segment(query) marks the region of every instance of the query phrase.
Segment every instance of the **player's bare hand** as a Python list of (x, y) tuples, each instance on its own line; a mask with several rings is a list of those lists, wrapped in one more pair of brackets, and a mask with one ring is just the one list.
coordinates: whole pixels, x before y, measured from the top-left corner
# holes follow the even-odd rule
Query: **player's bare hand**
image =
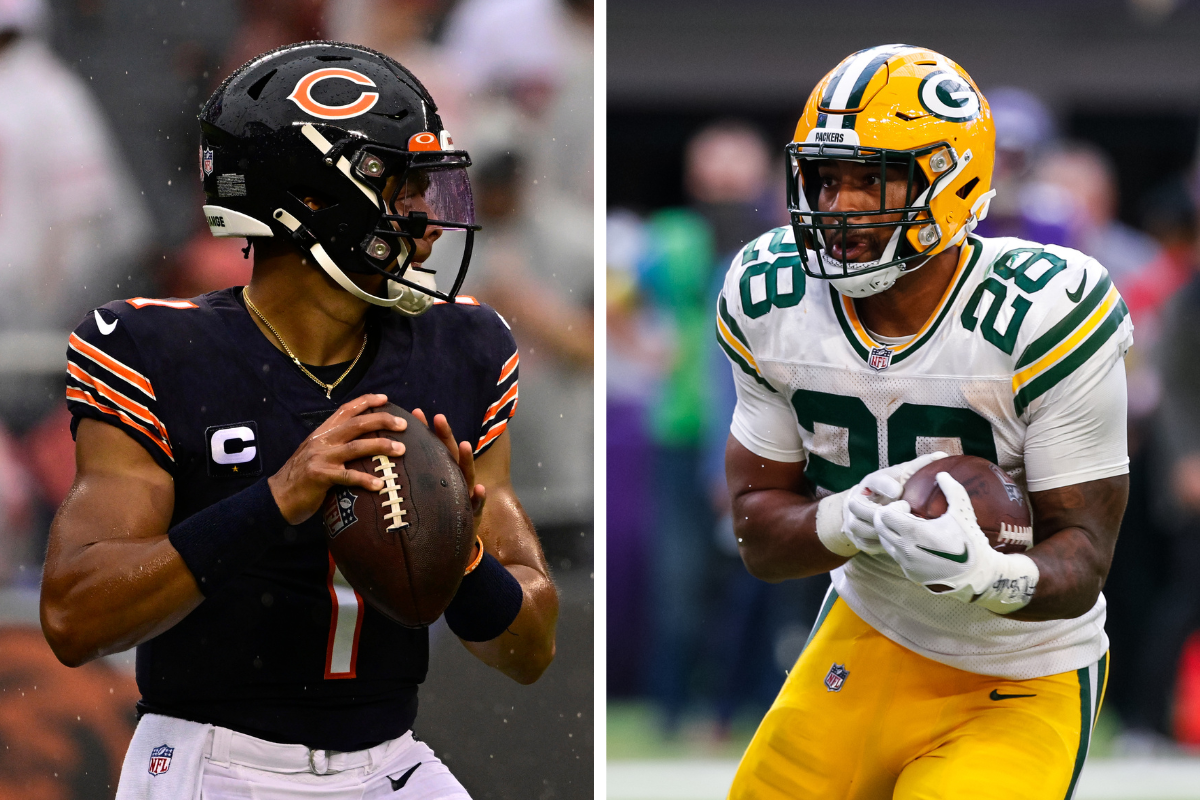
[(383, 394), (368, 394), (345, 403), (324, 423), (306, 438), (280, 470), (268, 480), (274, 498), (284, 518), (293, 526), (302, 523), (316, 512), (328, 491), (334, 485), (358, 486), (371, 491), (380, 491), (384, 482), (375, 476), (346, 468), (345, 464), (359, 458), (377, 455), (402, 456), (405, 450), (402, 443), (379, 437), (359, 439), (365, 434), (377, 431), (403, 431), (407, 424), (404, 419), (387, 412), (371, 411), (388, 403)]
[(410, 413), (432, 430), (443, 443), (456, 461), (470, 490), (470, 497), (477, 527), (486, 497), (486, 490), (484, 486), (475, 482), (475, 473), (473, 449), (468, 441), (456, 442), (447, 418), (442, 413), (434, 416), (432, 428), (423, 411), (417, 408)]

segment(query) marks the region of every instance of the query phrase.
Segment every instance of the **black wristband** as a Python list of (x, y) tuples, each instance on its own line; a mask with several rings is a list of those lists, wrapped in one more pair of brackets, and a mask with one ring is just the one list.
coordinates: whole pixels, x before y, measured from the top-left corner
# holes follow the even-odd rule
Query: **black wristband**
[(445, 619), (452, 632), (465, 641), (480, 642), (491, 640), (503, 633), (519, 614), (523, 601), (523, 590), (518, 580), (491, 554), (485, 552), (479, 565), (464, 577), (455, 596), (445, 612)]
[(261, 557), (288, 525), (283, 517), (271, 492), (267, 479), (263, 478), (251, 486), (196, 513), (168, 530), (168, 538), (194, 576), (202, 593), (207, 597)]

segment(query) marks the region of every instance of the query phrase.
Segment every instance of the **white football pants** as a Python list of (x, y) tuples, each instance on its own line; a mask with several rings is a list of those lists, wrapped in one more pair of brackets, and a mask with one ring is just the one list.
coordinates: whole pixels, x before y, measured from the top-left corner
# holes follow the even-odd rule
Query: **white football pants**
[(126, 755), (115, 800), (460, 800), (470, 800), (468, 793), (427, 745), (414, 739), (411, 732), (367, 750), (345, 753), (309, 749), (301, 745), (277, 744), (218, 727), (147, 713), (139, 723)]

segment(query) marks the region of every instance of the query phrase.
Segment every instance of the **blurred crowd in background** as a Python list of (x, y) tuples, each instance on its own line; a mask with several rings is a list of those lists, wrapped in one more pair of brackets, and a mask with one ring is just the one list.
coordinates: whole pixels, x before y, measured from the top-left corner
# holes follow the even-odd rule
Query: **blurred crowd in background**
[[(747, 241), (787, 222), (783, 187), (785, 128), (766, 130), (751, 117), (697, 118), (676, 154), (682, 165), (682, 204), (657, 208), (618, 188), (610, 201), (607, 226), (608, 674), (610, 699), (649, 699), (665, 736), (723, 740), (737, 719), (760, 720), (800, 652), (829, 581), (826, 575), (771, 586), (748, 576), (737, 554), (724, 475), (724, 451), (736, 398), (729, 366), (713, 334), (715, 301), (730, 261)], [(1041, 98), (1021, 88), (984, 86), (997, 129), (996, 197), (978, 235), (1013, 236), (1080, 249), (1105, 265), (1129, 306), (1136, 329), (1128, 370), (1132, 494), (1107, 586), (1112, 665), (1106, 704), (1122, 728), (1115, 747), (1128, 754), (1160, 754), (1200, 745), (1200, 484), (1200, 374), (1194, 342), (1200, 341), (1200, 260), (1197, 256), (1197, 203), (1200, 186), (1195, 169), (1183, 170), (1124, 198), (1115, 156), (1131, 156), (1092, 141), (1071, 137)]]
[[(54, 685), (57, 666), (37, 631), (36, 598), (50, 519), (74, 480), (74, 452), (63, 395), (67, 336), (89, 310), (111, 300), (136, 296), (187, 297), (249, 281), (251, 262), (243, 258), (244, 241), (213, 239), (205, 223), (197, 153), (199, 108), (224, 77), (256, 55), (285, 44), (316, 38), (360, 43), (397, 59), (427, 85), (456, 143), (471, 154), (477, 221), (483, 225), (463, 292), (494, 306), (511, 324), (521, 352), (522, 403), (511, 430), (514, 483), (558, 573), (590, 564), (592, 551), (593, 309), (593, 25), (591, 0), (0, 0), (0, 620), (29, 626), (0, 641), (0, 700)], [(81, 705), (60, 685), (52, 708), (0, 704), (0, 740), (25, 742), (0, 759), (0, 797), (111, 797), (103, 783), (114, 776), (131, 730), (131, 679), (110, 677), (98, 663), (75, 672), (109, 686), (89, 727), (73, 727)], [(61, 713), (71, 720), (49, 737), (26, 734)]]

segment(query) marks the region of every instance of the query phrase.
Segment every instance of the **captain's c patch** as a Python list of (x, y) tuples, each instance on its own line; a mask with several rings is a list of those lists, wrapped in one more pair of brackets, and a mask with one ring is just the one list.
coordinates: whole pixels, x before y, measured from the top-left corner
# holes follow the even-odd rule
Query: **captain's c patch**
[(253, 420), (206, 428), (205, 437), (207, 448), (208, 476), (213, 477), (250, 477), (262, 475), (262, 463), (257, 444), (257, 425)]

